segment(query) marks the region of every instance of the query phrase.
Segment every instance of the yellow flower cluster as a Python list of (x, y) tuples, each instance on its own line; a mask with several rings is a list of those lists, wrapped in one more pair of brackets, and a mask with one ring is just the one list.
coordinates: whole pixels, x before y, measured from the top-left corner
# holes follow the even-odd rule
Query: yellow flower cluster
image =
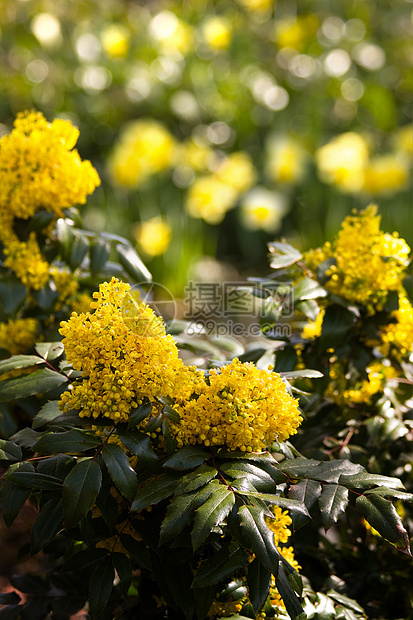
[(413, 307), (408, 298), (403, 293), (399, 297), (399, 308), (391, 314), (396, 322), (381, 327), (381, 337), (382, 343), (379, 348), (380, 352), (386, 356), (391, 355), (400, 362), (406, 360), (413, 352)]
[(346, 217), (336, 239), (331, 245), (328, 241), (323, 247), (307, 253), (305, 258), (307, 266), (314, 272), (322, 261), (333, 258), (335, 262), (327, 271), (329, 279), (324, 286), (333, 293), (339, 295), (352, 302), (364, 305), (371, 314), (382, 309), (388, 295), (389, 291), (400, 291), (401, 289), (410, 250), (406, 242), (398, 237), (396, 233), (390, 234), (380, 231), (380, 219), (375, 205), (371, 205), (360, 213)]
[(248, 452), (261, 451), (276, 440), (283, 441), (290, 435), (295, 433), (302, 419), (299, 412), (297, 401), (290, 396), (283, 381), (277, 373), (258, 369), (251, 363), (241, 363), (237, 358), (220, 370), (211, 370), (208, 381), (199, 379), (194, 387), (192, 398), (188, 400), (181, 399), (175, 407), (180, 415), (180, 422), (171, 426), (179, 446), (198, 443), (208, 446), (225, 446), (231, 450), (237, 449)]
[(163, 323), (145, 303), (139, 303), (129, 291), (129, 286), (113, 277), (110, 283), (103, 283), (94, 295), (95, 301), (90, 305), (95, 312), (78, 315), (74, 312), (69, 320), (61, 323), (60, 331), (68, 360), (77, 371), (81, 371), (83, 378), (72, 390), (64, 393), (59, 404), (63, 410), (78, 409), (81, 417), (94, 417), (103, 416), (118, 422), (127, 420), (130, 413), (146, 397), (155, 403), (158, 396), (172, 396), (177, 392), (187, 395), (191, 372), (178, 357), (178, 352), (172, 336), (166, 335)]
[[(40, 112), (25, 112), (17, 116), (13, 131), (0, 140), (0, 172), (2, 179), (0, 190), (0, 222), (10, 224), (10, 213), (15, 217), (26, 219), (31, 217), (40, 209), (46, 209), (61, 217), (63, 208), (85, 203), (87, 194), (91, 193), (100, 182), (97, 173), (89, 161), (81, 161), (78, 152), (74, 148), (79, 132), (69, 121), (58, 119), (49, 124)], [(1, 225), (0, 230), (1, 239), (7, 242), (4, 236), (6, 232)]]
[(322, 327), (323, 322), (325, 313), (325, 309), (320, 309), (315, 321), (310, 321), (306, 323), (302, 331), (302, 338), (310, 340), (317, 338), (321, 335)]
[(10, 319), (6, 322), (0, 323), (0, 348), (6, 350), (12, 355), (17, 355), (25, 352), (32, 348), (37, 339), (38, 321), (33, 318), (20, 318), (18, 319)]
[(114, 150), (109, 164), (110, 172), (117, 183), (126, 187), (137, 187), (147, 180), (150, 176), (169, 168), (174, 160), (176, 147), (174, 139), (168, 130), (161, 124), (153, 120), (145, 119), (130, 123), (123, 132)]
[(49, 278), (49, 264), (43, 257), (37, 242), (36, 235), (32, 231), (27, 242), (16, 240), (11, 241), (5, 246), (4, 253), (6, 257), (5, 266), (13, 270), (18, 279), (27, 287), (36, 290), (41, 289), (47, 282)]
[(353, 381), (351, 377), (351, 373), (347, 373), (343, 364), (338, 361), (332, 363), (329, 370), (330, 382), (326, 390), (325, 395), (339, 405), (344, 406), (350, 403), (371, 405), (374, 397), (378, 397), (383, 390), (388, 379), (397, 377), (397, 371), (391, 366), (386, 364), (379, 360), (375, 360), (366, 367), (367, 379)]

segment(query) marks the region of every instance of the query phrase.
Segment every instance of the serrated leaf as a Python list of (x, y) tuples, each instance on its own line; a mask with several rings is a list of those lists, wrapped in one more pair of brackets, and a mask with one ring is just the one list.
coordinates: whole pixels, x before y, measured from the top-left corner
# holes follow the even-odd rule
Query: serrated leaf
[[(292, 486), (288, 494), (290, 499), (293, 499), (305, 505), (310, 515), (312, 509), (314, 508), (321, 493), (322, 487), (320, 482), (309, 479), (303, 479)], [(292, 515), (294, 529), (298, 529), (308, 521), (309, 517), (298, 512), (293, 512)]]
[(97, 566), (92, 575), (89, 588), (89, 602), (92, 615), (96, 617), (104, 610), (109, 600), (112, 591), (115, 572), (109, 557), (105, 557)]
[(320, 509), (322, 521), (325, 528), (326, 529), (330, 528), (340, 518), (347, 508), (348, 502), (348, 496), (349, 492), (347, 488), (343, 486), (334, 484), (324, 486), (318, 501)]
[[(216, 485), (210, 497), (197, 509), (195, 517), (194, 524), (191, 534), (191, 538), (193, 549), (195, 552), (206, 539), (213, 528), (220, 523), (227, 516), (235, 502), (235, 496), (232, 490), (223, 485)], [(212, 487), (212, 483), (207, 486)]]
[(402, 552), (411, 555), (408, 535), (394, 506), (390, 501), (378, 495), (370, 495), (369, 496), (361, 495), (356, 500), (356, 506), (369, 524), (378, 531), (381, 536), (394, 545)]
[(6, 479), (1, 480), (0, 493), (0, 506), (6, 526), (10, 528), (15, 519), (18, 515), (22, 507), (29, 497), (32, 490), (14, 484), (10, 481)]
[(288, 580), (283, 563), (280, 562), (278, 574), (276, 577), (276, 585), (288, 613), (292, 620), (306, 620), (307, 617), (301, 605), (298, 597)]
[(42, 433), (37, 432), (32, 429), (28, 427), (24, 427), (16, 433), (13, 434), (9, 439), (17, 444), (21, 447), (26, 448), (32, 448), (33, 446), (38, 440), (42, 435)]
[(37, 471), (40, 473), (47, 474), (55, 477), (63, 481), (64, 479), (71, 470), (76, 463), (76, 459), (74, 457), (64, 454), (58, 454), (58, 455), (48, 458), (40, 460), (37, 467)]
[(53, 401), (48, 401), (39, 411), (33, 420), (32, 427), (35, 430), (41, 427), (61, 415), (61, 411), (59, 407), (59, 401), (55, 400)]
[(33, 445), (33, 450), (41, 454), (55, 454), (71, 452), (77, 453), (86, 451), (100, 445), (102, 441), (100, 438), (82, 431), (75, 429), (74, 429), (60, 433), (50, 433), (41, 437), (37, 443)]
[(247, 580), (250, 600), (256, 614), (261, 610), (268, 596), (270, 590), (272, 575), (261, 563), (256, 557), (248, 566)]
[(243, 549), (235, 542), (231, 542), (223, 547), (216, 553), (206, 560), (203, 561), (196, 572), (193, 583), (193, 588), (203, 588), (207, 586), (214, 585), (235, 574), (237, 570), (244, 566), (248, 556), (247, 552)]
[(44, 360), (34, 355), (16, 355), (4, 360), (0, 361), (0, 375), (11, 371), (16, 369), (27, 368), (44, 362)]
[(102, 451), (102, 457), (111, 478), (115, 486), (126, 499), (130, 501), (134, 499), (138, 486), (136, 474), (130, 465), (129, 460), (125, 452), (120, 446), (113, 444), (104, 444)]
[(20, 446), (15, 443), (16, 442), (0, 439), (0, 460), (6, 460), (12, 462), (16, 462), (22, 460), (22, 452)]
[(184, 493), (188, 493), (206, 485), (209, 482), (218, 474), (218, 469), (202, 464), (195, 470), (183, 476), (178, 483), (175, 491), (175, 495), (179, 495)]
[(220, 466), (220, 471), (225, 474), (230, 475), (233, 479), (245, 477), (249, 477), (255, 488), (259, 491), (270, 493), (275, 491), (276, 486), (273, 479), (265, 470), (254, 464), (246, 461), (239, 460), (234, 462), (227, 462)]
[(211, 483), (204, 487), (200, 490), (196, 490), (191, 493), (175, 497), (168, 506), (165, 517), (162, 523), (160, 533), (160, 544), (163, 544), (181, 532), (190, 522), (195, 510), (205, 502), (218, 487), (217, 484)]
[(311, 469), (311, 473), (308, 477), (322, 482), (333, 483), (338, 483), (342, 475), (353, 475), (363, 471), (365, 469), (360, 465), (356, 464), (346, 459), (338, 459), (331, 461), (321, 461), (317, 467)]
[(178, 412), (174, 408), (167, 404), (163, 406), (162, 413), (171, 421), (175, 423), (178, 423), (180, 419), (180, 416)]
[(198, 447), (189, 445), (179, 449), (164, 461), (163, 466), (172, 469), (183, 471), (196, 467), (210, 458), (210, 455), (199, 448)]
[(413, 494), (407, 492), (401, 491), (384, 486), (380, 486), (372, 489), (368, 489), (364, 491), (364, 496), (369, 496), (372, 494), (381, 496), (392, 500), (399, 499), (410, 502), (413, 501)]
[(290, 477), (293, 478), (307, 477), (311, 477), (311, 473), (320, 463), (320, 461), (312, 459), (308, 459), (304, 457), (299, 457), (292, 459), (287, 459), (278, 465), (279, 469)]
[(47, 544), (52, 540), (62, 527), (63, 522), (62, 503), (60, 498), (54, 498), (47, 501), (42, 507), (38, 516), (31, 529), (31, 554), (34, 555), (40, 551)]
[(292, 499), (283, 497), (273, 494), (266, 494), (259, 492), (244, 490), (238, 485), (236, 485), (236, 480), (232, 486), (238, 494), (245, 496), (253, 497), (264, 502), (276, 505), (287, 510), (296, 511), (303, 514), (303, 515), (310, 516), (306, 507), (302, 502)]
[(153, 472), (159, 470), (159, 460), (152, 446), (150, 436), (147, 435), (138, 431), (128, 431), (122, 428), (118, 428), (118, 434), (122, 442), (131, 453), (138, 457), (139, 463), (143, 468)]
[(384, 486), (388, 488), (401, 489), (405, 488), (402, 482), (397, 478), (368, 473), (366, 470), (351, 475), (347, 474), (342, 474), (339, 478), (338, 482), (352, 489), (367, 489), (373, 486)]
[(59, 386), (68, 381), (68, 379), (56, 371), (53, 371), (48, 368), (44, 368), (27, 375), (23, 375), (16, 378), (8, 379), (0, 382), (0, 402), (4, 402), (23, 398), (41, 393), (45, 393)]
[(133, 410), (129, 417), (128, 426), (128, 430), (135, 428), (142, 421), (151, 414), (153, 407), (152, 402), (143, 403)]
[(167, 473), (153, 479), (148, 483), (141, 486), (138, 490), (130, 510), (135, 511), (144, 509), (154, 505), (174, 494), (176, 484), (179, 479), (178, 474)]
[(132, 577), (132, 568), (131, 563), (128, 557), (123, 553), (113, 552), (111, 555), (113, 566), (119, 578), (121, 586), (125, 594), (127, 594), (131, 583)]
[(63, 509), (64, 521), (67, 528), (72, 527), (85, 517), (95, 500), (100, 488), (102, 480), (102, 472), (97, 462), (91, 459), (87, 459), (77, 463), (65, 479), (63, 486)]
[(62, 342), (56, 341), (58, 342), (44, 342), (35, 344), (35, 349), (40, 356), (44, 359), (50, 361), (59, 358), (63, 354), (64, 350), (64, 346)]
[(264, 520), (264, 513), (260, 509), (250, 505), (244, 505), (238, 508), (238, 517), (243, 533), (249, 542), (251, 549), (265, 568), (275, 576), (278, 574), (279, 554), (274, 543), (274, 535)]
[(7, 479), (13, 483), (25, 487), (38, 490), (61, 490), (62, 486), (62, 481), (50, 475), (34, 472), (15, 471), (7, 475)]

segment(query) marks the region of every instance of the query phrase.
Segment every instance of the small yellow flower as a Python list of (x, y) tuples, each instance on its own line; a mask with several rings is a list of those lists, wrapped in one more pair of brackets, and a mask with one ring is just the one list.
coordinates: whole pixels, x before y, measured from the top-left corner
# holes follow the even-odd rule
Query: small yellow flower
[(186, 199), (185, 206), (187, 211), (192, 217), (201, 218), (211, 224), (218, 224), (223, 220), (227, 211), (234, 207), (239, 193), (232, 187), (223, 182), (213, 174), (197, 178), (189, 190)]
[(266, 172), (269, 178), (275, 182), (287, 184), (294, 184), (300, 182), (304, 176), (306, 172), (309, 159), (309, 154), (299, 141), (291, 136), (273, 136), (267, 143), (268, 160), (266, 167)]
[(219, 164), (215, 172), (218, 179), (241, 194), (250, 189), (254, 183), (257, 177), (257, 174), (250, 157), (247, 153), (241, 151), (233, 153), (225, 157)]
[(368, 147), (367, 143), (361, 135), (353, 132), (348, 132), (335, 137), (329, 142), (317, 150), (315, 154), (319, 175), (322, 181), (327, 183), (336, 185), (340, 190), (346, 193), (352, 193), (360, 191), (363, 187), (364, 179), (364, 171), (368, 161)]
[(137, 227), (136, 238), (145, 253), (151, 257), (160, 255), (164, 253), (168, 247), (171, 239), (172, 233), (171, 228), (161, 217), (157, 216), (144, 222)]
[(280, 192), (270, 191), (262, 187), (255, 187), (245, 195), (241, 202), (241, 217), (244, 225), (251, 230), (263, 229), (269, 232), (274, 232), (279, 229), (283, 218), (286, 214), (288, 210), (286, 196)]
[(381, 327), (381, 337), (382, 343), (379, 348), (380, 352), (386, 356), (390, 354), (396, 358), (400, 362), (408, 359), (413, 352), (413, 306), (403, 291), (399, 297), (399, 308), (392, 313), (395, 323), (392, 322), (385, 326)]

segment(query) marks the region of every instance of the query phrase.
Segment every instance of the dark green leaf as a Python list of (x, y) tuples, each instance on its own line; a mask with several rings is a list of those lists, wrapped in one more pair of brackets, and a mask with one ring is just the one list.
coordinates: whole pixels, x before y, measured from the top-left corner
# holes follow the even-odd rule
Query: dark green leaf
[(195, 470), (183, 476), (176, 486), (175, 495), (179, 495), (184, 493), (188, 493), (206, 485), (210, 481), (218, 474), (218, 469), (202, 464)]
[(256, 557), (248, 566), (247, 580), (250, 600), (255, 612), (258, 613), (262, 608), (268, 596), (270, 588), (272, 575), (261, 563)]
[(40, 551), (44, 546), (52, 540), (62, 527), (63, 522), (62, 503), (59, 498), (52, 498), (43, 505), (39, 514), (35, 522), (32, 527), (31, 550), (31, 554), (34, 555)]
[(160, 544), (163, 544), (181, 532), (190, 522), (195, 510), (205, 502), (218, 488), (218, 483), (212, 482), (200, 490), (196, 490), (191, 493), (175, 497), (168, 506), (164, 520), (163, 520), (160, 532)]
[(33, 446), (33, 450), (41, 454), (54, 454), (70, 452), (78, 453), (79, 452), (83, 452), (101, 445), (101, 439), (95, 436), (76, 429), (71, 430), (60, 433), (52, 433), (45, 435)]
[(128, 551), (133, 560), (137, 562), (140, 567), (150, 570), (152, 569), (151, 559), (149, 551), (146, 545), (142, 542), (135, 539), (131, 535), (120, 534), (120, 540), (122, 544)]
[(32, 395), (49, 391), (67, 382), (67, 378), (56, 371), (53, 371), (48, 368), (44, 368), (27, 375), (23, 375), (19, 377), (5, 380), (0, 383), (0, 402), (4, 402), (27, 397)]
[(33, 420), (32, 426), (35, 430), (41, 427), (61, 415), (61, 411), (59, 408), (59, 404), (57, 400), (52, 401), (48, 401), (39, 411)]
[(73, 271), (78, 267), (79, 267), (86, 255), (89, 249), (89, 242), (87, 238), (83, 236), (76, 235), (73, 242), (70, 255), (68, 259), (68, 263), (70, 267)]
[[(300, 502), (306, 506), (306, 507), (310, 515), (312, 509), (314, 508), (321, 493), (322, 488), (321, 484), (317, 481), (309, 479), (302, 479), (296, 484), (292, 486), (289, 492), (289, 498)], [(301, 513), (294, 511), (292, 515), (294, 529), (298, 529), (307, 522), (309, 517)]]
[(51, 361), (58, 358), (62, 355), (64, 351), (64, 347), (62, 343), (58, 341), (56, 342), (47, 342), (37, 343), (35, 346), (37, 353), (44, 359)]
[(18, 280), (14, 278), (5, 278), (0, 281), (0, 296), (2, 307), (7, 315), (13, 316), (24, 303), (27, 296), (27, 291), (24, 285)]
[(242, 530), (250, 544), (251, 549), (265, 568), (275, 576), (278, 574), (279, 554), (274, 543), (274, 535), (264, 520), (264, 513), (260, 509), (250, 505), (243, 505), (238, 510), (239, 519)]
[(96, 549), (88, 549), (82, 550), (77, 553), (73, 555), (65, 562), (63, 567), (65, 571), (72, 572), (80, 571), (88, 567), (101, 562), (102, 559), (106, 557), (109, 553), (107, 549), (98, 548)]
[(45, 209), (41, 209), (34, 214), (31, 219), (29, 229), (31, 231), (40, 231), (47, 227), (54, 219), (55, 215), (54, 211), (48, 211)]
[(216, 593), (216, 584), (210, 586), (202, 588), (195, 588), (193, 592), (195, 604), (195, 612), (197, 618), (206, 618), (209, 610), (214, 601)]
[(54, 309), (56, 303), (59, 297), (59, 293), (54, 286), (52, 287), (50, 281), (42, 288), (38, 290), (32, 290), (31, 293), (40, 308), (44, 311), (48, 313), (52, 313)]
[(340, 476), (338, 482), (352, 489), (361, 489), (363, 490), (373, 486), (384, 486), (388, 488), (401, 489), (405, 489), (403, 484), (398, 478), (384, 476), (376, 474), (371, 474), (366, 471), (361, 471), (358, 473), (352, 474), (344, 474)]
[(44, 363), (44, 360), (37, 356), (33, 355), (16, 355), (4, 360), (0, 361), (0, 375), (11, 371), (17, 369), (25, 368), (33, 366), (37, 364)]
[(193, 588), (202, 588), (211, 585), (215, 585), (227, 578), (235, 574), (237, 570), (244, 566), (248, 556), (247, 552), (240, 547), (237, 543), (231, 542), (223, 547), (216, 553), (206, 560), (204, 560), (196, 572), (193, 583)]
[(110, 595), (112, 591), (115, 572), (109, 557), (105, 557), (97, 566), (91, 578), (89, 590), (89, 602), (92, 615), (96, 617), (104, 610), (109, 600)]
[(132, 504), (131, 509), (133, 511), (141, 510), (153, 505), (173, 495), (179, 478), (177, 474), (168, 473), (152, 479), (149, 483), (145, 484), (138, 489), (135, 499)]
[(0, 460), (5, 460), (13, 462), (21, 461), (22, 457), (22, 452), (20, 446), (13, 442), (8, 440), (0, 439)]
[(130, 501), (134, 499), (138, 486), (136, 474), (130, 465), (129, 460), (125, 452), (120, 446), (113, 444), (104, 444), (102, 451), (102, 456), (111, 478), (114, 484), (123, 496)]
[(13, 441), (20, 446), (24, 448), (31, 448), (38, 440), (42, 435), (42, 433), (35, 432), (34, 430), (28, 427), (25, 427), (10, 437), (9, 439)]
[(413, 494), (386, 487), (387, 486), (381, 486), (371, 489), (365, 490), (363, 495), (369, 496), (372, 494), (377, 495), (394, 500), (395, 499), (399, 499), (410, 502), (413, 501)]
[(19, 513), (22, 507), (29, 497), (32, 490), (14, 484), (10, 481), (3, 478), (0, 488), (0, 506), (6, 526), (9, 528), (12, 524)]
[(369, 495), (369, 496), (361, 495), (356, 500), (356, 506), (369, 524), (378, 531), (380, 535), (391, 543), (395, 545), (397, 549), (410, 556), (410, 550), (408, 534), (403, 526), (401, 519), (392, 503), (379, 495)]
[[(235, 496), (232, 490), (223, 485), (214, 485), (214, 490), (206, 502), (197, 509), (195, 517), (194, 524), (191, 534), (191, 538), (193, 549), (195, 552), (206, 539), (213, 528), (217, 525), (221, 523), (223, 519), (227, 516), (235, 502)], [(214, 484), (210, 483), (207, 488)]]
[(278, 242), (272, 242), (268, 244), (271, 255), (270, 266), (274, 269), (278, 269), (282, 268), (287, 267), (295, 263), (302, 258), (302, 254), (298, 250), (292, 246), (286, 243)]
[(287, 459), (278, 465), (279, 469), (290, 477), (293, 478), (307, 477), (311, 477), (314, 470), (321, 462), (313, 459), (308, 459), (304, 457), (298, 457), (294, 459)]
[(342, 342), (345, 341), (347, 332), (354, 327), (356, 316), (354, 313), (342, 306), (337, 304), (332, 304), (326, 308), (326, 309), (323, 321), (321, 334), (319, 340), (319, 350), (323, 351), (328, 348), (333, 347)]
[(301, 575), (297, 571), (284, 557), (281, 553), (280, 556), (280, 561), (283, 565), (284, 570), (288, 580), (291, 586), (294, 590), (296, 592), (301, 596), (303, 591), (303, 583)]
[(167, 459), (163, 464), (163, 466), (168, 468), (182, 471), (196, 467), (210, 458), (210, 455), (199, 448), (198, 447), (189, 445), (179, 449)]
[(121, 244), (117, 244), (116, 248), (118, 255), (119, 261), (127, 274), (132, 277), (135, 282), (152, 282), (152, 276), (138, 255), (132, 247)]
[(265, 502), (276, 505), (282, 508), (287, 510), (296, 511), (306, 516), (310, 516), (306, 507), (302, 502), (292, 499), (279, 496), (275, 494), (265, 494), (260, 492), (248, 491), (244, 490), (234, 483), (233, 487), (237, 493), (244, 496), (253, 497)]
[(120, 581), (123, 590), (126, 595), (131, 584), (132, 576), (132, 568), (131, 563), (128, 557), (123, 553), (114, 552), (111, 555), (113, 566), (116, 571)]
[(239, 460), (234, 462), (224, 463), (219, 470), (225, 474), (230, 475), (233, 479), (245, 477), (249, 478), (256, 489), (260, 491), (270, 493), (275, 492), (276, 486), (272, 477), (263, 469), (253, 463), (247, 461)]
[(163, 406), (162, 413), (170, 420), (175, 423), (178, 423), (180, 419), (180, 416), (178, 412), (174, 408), (167, 404)]
[(90, 258), (90, 266), (91, 272), (93, 277), (96, 277), (103, 269), (110, 254), (110, 244), (104, 240), (98, 239), (94, 239), (90, 246), (89, 254)]
[(363, 471), (365, 469), (360, 465), (353, 463), (346, 459), (339, 459), (331, 461), (323, 461), (316, 467), (312, 469), (308, 477), (324, 482), (333, 483), (338, 483), (340, 479), (343, 475), (353, 475)]
[(292, 620), (306, 620), (307, 617), (303, 610), (297, 595), (289, 583), (283, 563), (281, 562), (279, 566), (279, 571), (276, 580), (276, 585), (289, 615)]
[(46, 490), (61, 490), (62, 486), (62, 481), (52, 476), (35, 472), (15, 471), (8, 475), (7, 474), (7, 479), (13, 483), (22, 486), (33, 489)]
[(76, 463), (76, 459), (74, 457), (64, 454), (59, 454), (59, 455), (44, 459), (39, 461), (37, 469), (39, 473), (46, 474), (53, 476), (63, 481), (67, 475), (71, 470)]
[(151, 471), (157, 471), (159, 468), (159, 461), (157, 456), (153, 449), (150, 436), (137, 431), (128, 431), (122, 428), (118, 428), (118, 434), (122, 442), (129, 451), (138, 457), (139, 463), (142, 467)]
[(359, 614), (363, 614), (364, 616), (364, 611), (362, 607), (354, 600), (334, 590), (327, 591), (327, 595), (335, 601), (346, 607), (351, 609)]
[(151, 414), (153, 406), (151, 402), (143, 403), (133, 410), (129, 417), (128, 426), (128, 430), (129, 430), (135, 427), (147, 417)]
[(330, 528), (340, 517), (346, 510), (348, 503), (348, 489), (343, 486), (334, 484), (324, 486), (319, 501), (318, 499), (323, 524), (326, 529)]
[(91, 459), (87, 459), (77, 463), (65, 479), (63, 486), (63, 511), (65, 524), (67, 528), (72, 527), (85, 517), (95, 500), (100, 488), (102, 479), (102, 472), (97, 462)]

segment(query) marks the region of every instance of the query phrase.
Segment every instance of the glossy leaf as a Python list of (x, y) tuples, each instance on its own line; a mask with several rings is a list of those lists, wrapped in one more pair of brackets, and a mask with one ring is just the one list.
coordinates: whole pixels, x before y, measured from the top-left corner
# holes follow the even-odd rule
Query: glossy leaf
[(260, 509), (250, 505), (243, 505), (238, 510), (239, 521), (243, 532), (249, 543), (251, 549), (265, 568), (275, 576), (278, 574), (279, 554), (275, 546), (273, 533), (265, 522), (263, 513)]
[(183, 476), (176, 486), (175, 495), (179, 495), (184, 493), (188, 493), (197, 489), (205, 485), (213, 479), (218, 473), (218, 469), (202, 464), (195, 470)]
[(140, 567), (152, 570), (152, 567), (150, 553), (147, 546), (143, 542), (136, 539), (129, 535), (121, 534), (120, 536), (120, 540), (123, 546), (127, 549), (129, 554), (133, 560), (137, 562)]
[(320, 496), (318, 501), (320, 509), (322, 521), (325, 528), (326, 529), (330, 528), (340, 518), (347, 508), (348, 502), (348, 496), (349, 492), (347, 488), (343, 486), (335, 484), (325, 485)]
[(20, 446), (15, 443), (16, 442), (0, 439), (0, 460), (6, 460), (12, 462), (16, 462), (22, 460), (22, 452)]
[(306, 507), (302, 502), (297, 500), (283, 497), (279, 496), (275, 494), (266, 494), (258, 492), (244, 490), (237, 485), (236, 485), (234, 481), (234, 488), (237, 486), (236, 492), (244, 496), (256, 498), (258, 500), (279, 506), (280, 507), (287, 510), (296, 511), (306, 516), (310, 516)]
[(199, 448), (198, 447), (189, 445), (179, 449), (167, 459), (163, 464), (163, 466), (172, 469), (183, 471), (196, 467), (205, 461), (209, 459), (210, 455)]
[(288, 379), (305, 378), (322, 378), (323, 374), (317, 370), (307, 369), (300, 370), (288, 372), (280, 372), (279, 375)]
[(127, 594), (131, 583), (132, 577), (132, 568), (131, 563), (128, 557), (123, 553), (114, 552), (111, 555), (113, 566), (119, 578), (123, 591)]
[(4, 360), (0, 361), (0, 375), (11, 371), (16, 369), (27, 368), (44, 362), (44, 360), (37, 356), (33, 355), (16, 355)]
[(17, 517), (22, 507), (29, 497), (31, 492), (31, 489), (19, 486), (6, 479), (3, 479), (0, 488), (0, 506), (6, 526), (9, 528)]
[(43, 505), (31, 531), (32, 536), (31, 541), (31, 554), (34, 555), (40, 551), (47, 544), (52, 540), (62, 527), (63, 523), (62, 503), (60, 498), (54, 498), (49, 500)]
[[(227, 516), (235, 502), (235, 496), (232, 490), (223, 485), (217, 485), (206, 502), (199, 507), (196, 512), (193, 529), (191, 533), (191, 538), (193, 549), (195, 552), (206, 539), (213, 528), (220, 523)], [(211, 483), (209, 487), (214, 483)]]
[(129, 451), (138, 457), (139, 463), (142, 467), (151, 471), (157, 471), (159, 468), (159, 461), (157, 456), (153, 449), (151, 442), (151, 438), (147, 435), (138, 431), (128, 431), (122, 428), (118, 428), (118, 434), (122, 442)]
[(380, 535), (398, 548), (402, 552), (411, 556), (408, 535), (394, 506), (390, 501), (378, 495), (370, 495), (369, 496), (361, 495), (356, 500), (356, 506), (369, 524), (378, 531)]
[(345, 340), (347, 332), (354, 327), (356, 319), (355, 314), (346, 308), (338, 304), (332, 304), (326, 308), (323, 321), (321, 334), (319, 340), (319, 350), (322, 351), (330, 347), (334, 347)]
[(129, 460), (125, 452), (120, 446), (113, 444), (104, 444), (102, 451), (102, 457), (113, 483), (123, 496), (130, 501), (134, 499), (138, 486), (136, 474), (130, 465)]
[(29, 488), (39, 490), (61, 490), (62, 486), (62, 481), (52, 476), (36, 472), (15, 471), (7, 476), (7, 479), (15, 484)]
[(53, 476), (63, 481), (68, 474), (76, 463), (76, 459), (74, 457), (64, 454), (60, 454), (48, 458), (39, 460), (37, 470), (39, 473), (46, 474)]
[(256, 613), (262, 609), (269, 593), (271, 583), (272, 575), (261, 563), (256, 557), (248, 566), (247, 581), (250, 595), (249, 595), (251, 603)]
[(55, 400), (53, 401), (48, 401), (39, 411), (33, 420), (32, 426), (35, 430), (41, 427), (50, 422), (56, 418), (61, 415), (61, 411), (59, 407), (59, 401)]
[[(309, 479), (303, 479), (292, 486), (289, 492), (289, 498), (297, 501), (306, 506), (309, 515), (317, 503), (317, 501), (320, 496), (322, 488), (320, 482)], [(293, 520), (294, 529), (298, 529), (308, 521), (309, 517), (300, 512), (294, 511), (291, 516)]]
[(196, 490), (191, 493), (175, 497), (168, 506), (160, 531), (160, 544), (163, 544), (181, 532), (190, 522), (195, 510), (201, 506), (210, 496), (218, 490), (218, 484), (211, 483), (199, 490)]
[(346, 459), (339, 459), (331, 461), (321, 461), (318, 466), (313, 469), (308, 477), (323, 482), (334, 483), (338, 483), (342, 475), (353, 475), (363, 471), (365, 469), (360, 465), (356, 464)]
[(91, 578), (89, 589), (89, 602), (92, 615), (96, 617), (105, 609), (112, 591), (115, 572), (109, 557), (105, 557), (97, 566)]
[(320, 298), (325, 297), (327, 293), (326, 289), (321, 286), (317, 281), (313, 279), (308, 277), (304, 277), (294, 286), (293, 291), (293, 296), (294, 300), (307, 300)]
[(95, 436), (76, 429), (72, 429), (61, 433), (52, 433), (45, 435), (33, 446), (33, 450), (41, 454), (55, 454), (71, 452), (76, 453), (83, 452), (101, 445), (101, 439)]
[(95, 277), (104, 269), (106, 262), (109, 257), (110, 253), (110, 244), (103, 240), (97, 238), (93, 240), (90, 246), (89, 252), (90, 262), (90, 269), (93, 277)]
[(35, 348), (37, 352), (42, 358), (46, 360), (51, 361), (58, 358), (63, 354), (64, 350), (64, 346), (62, 342), (56, 341), (58, 342), (46, 342), (36, 343)]
[(13, 316), (25, 302), (27, 295), (27, 291), (24, 285), (18, 279), (10, 277), (12, 278), (5, 278), (0, 281), (0, 297), (2, 307), (8, 316)]
[(138, 255), (132, 247), (122, 244), (117, 244), (116, 248), (118, 255), (119, 261), (127, 274), (136, 282), (151, 282), (153, 277)]
[(68, 263), (70, 267), (73, 271), (79, 267), (88, 252), (89, 248), (89, 240), (82, 235), (76, 235), (73, 241), (70, 254), (68, 258)]
[(72, 527), (85, 517), (91, 506), (94, 502), (101, 486), (102, 476), (101, 470), (97, 462), (91, 459), (87, 459), (77, 463), (65, 479), (63, 486), (63, 511), (65, 524), (67, 528)]
[(217, 553), (202, 562), (195, 575), (193, 583), (193, 588), (202, 588), (211, 585), (215, 585), (236, 573), (245, 563), (248, 556), (247, 552), (240, 547), (237, 543), (232, 542), (222, 547)]
[(12, 400), (24, 398), (36, 394), (47, 392), (67, 382), (67, 378), (61, 374), (48, 368), (44, 368), (27, 375), (23, 375), (19, 377), (5, 380), (0, 383), (0, 402), (4, 402)]
[(291, 586), (288, 580), (283, 563), (281, 562), (279, 566), (279, 571), (276, 580), (276, 585), (289, 615), (292, 620), (306, 620), (307, 616), (304, 612), (297, 595)]
[(80, 571), (88, 567), (101, 562), (109, 553), (108, 549), (99, 548), (94, 549), (83, 549), (73, 555), (65, 562), (63, 567), (65, 571), (72, 572)]
[(131, 506), (131, 511), (141, 510), (152, 506), (169, 497), (174, 494), (177, 480), (180, 478), (176, 474), (168, 473), (155, 478), (148, 483), (141, 486), (138, 490), (134, 500)]
[(151, 414), (153, 406), (151, 402), (143, 403), (134, 409), (130, 415), (128, 423), (128, 430), (135, 428), (142, 421)]
[(373, 486), (384, 486), (388, 488), (401, 489), (405, 488), (402, 482), (397, 478), (368, 473), (367, 471), (362, 471), (352, 475), (344, 474), (339, 477), (339, 483), (344, 485), (352, 489), (367, 489)]
[(278, 242), (272, 242), (268, 244), (271, 255), (270, 266), (274, 269), (278, 269), (282, 268), (287, 267), (295, 263), (302, 258), (302, 254), (298, 250), (292, 246), (286, 243)]

